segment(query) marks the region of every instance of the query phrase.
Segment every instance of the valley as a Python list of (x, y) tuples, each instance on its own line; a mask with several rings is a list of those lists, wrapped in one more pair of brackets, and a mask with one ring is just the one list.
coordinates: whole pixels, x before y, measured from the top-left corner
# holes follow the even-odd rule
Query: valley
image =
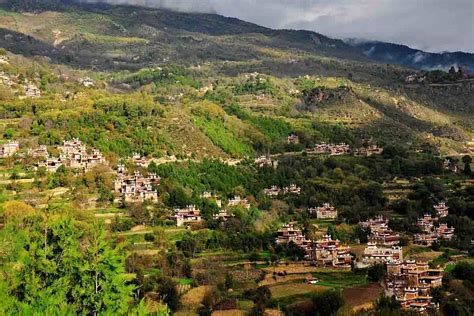
[(0, 280), (1, 314), (12, 315), (129, 315), (469, 315), (472, 311), (474, 256), (474, 187), (472, 165), (474, 134), (474, 76), (458, 68), (447, 71), (416, 70), (371, 60), (358, 49), (342, 41), (309, 31), (276, 30), (213, 14), (188, 13), (138, 7), (79, 3), (74, 1), (0, 2)]

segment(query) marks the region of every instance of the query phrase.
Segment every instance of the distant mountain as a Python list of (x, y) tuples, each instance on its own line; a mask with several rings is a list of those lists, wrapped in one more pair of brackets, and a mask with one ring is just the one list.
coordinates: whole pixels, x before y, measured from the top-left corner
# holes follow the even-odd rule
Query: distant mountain
[[(42, 47), (46, 45), (55, 46), (58, 54), (64, 55), (74, 64), (86, 67), (92, 66), (107, 69), (111, 67), (117, 68), (136, 69), (156, 64), (159, 59), (181, 64), (188, 64), (219, 61), (238, 61), (259, 60), (269, 57), (269, 50), (282, 50), (294, 53), (304, 52), (349, 60), (369, 61), (359, 50), (338, 39), (333, 39), (311, 31), (283, 30), (275, 30), (237, 19), (213, 14), (176, 12), (163, 9), (155, 9), (136, 6), (126, 6), (79, 2), (75, 0), (12, 0), (0, 6), (4, 11), (4, 15), (0, 17), (0, 28), (20, 33), (40, 41)], [(13, 52), (23, 52), (22, 44), (15, 48), (11, 42), (8, 48)], [(12, 23), (13, 12), (20, 13), (18, 23)]]
[(416, 69), (427, 70), (447, 70), (452, 66), (462, 66), (466, 72), (474, 73), (474, 54), (470, 53), (458, 52), (430, 53), (408, 47), (408, 46), (390, 43), (374, 41), (346, 40), (346, 42), (360, 49), (364, 55), (373, 60), (386, 63), (392, 63)]

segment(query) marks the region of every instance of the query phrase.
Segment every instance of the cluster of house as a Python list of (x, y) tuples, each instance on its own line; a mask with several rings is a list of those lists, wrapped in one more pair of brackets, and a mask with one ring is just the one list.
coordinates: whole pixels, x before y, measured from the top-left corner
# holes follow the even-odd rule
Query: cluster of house
[(0, 79), (2, 84), (8, 87), (12, 87), (15, 83), (14, 79), (18, 79), (18, 77), (14, 77), (10, 75), (5, 73), (6, 72), (1, 71), (0, 74)]
[(361, 226), (366, 229), (370, 229), (370, 233), (368, 236), (368, 242), (374, 244), (378, 246), (391, 247), (399, 244), (400, 237), (401, 236), (388, 227), (388, 220), (382, 216), (379, 216), (360, 223)]
[(298, 144), (299, 142), (299, 136), (295, 134), (294, 134), (287, 136), (287, 143), (290, 144)]
[(295, 184), (291, 184), (290, 186), (285, 187), (282, 189), (277, 186), (271, 186), (270, 188), (264, 189), (264, 194), (270, 197), (275, 197), (279, 195), (280, 194), (294, 194), (298, 195), (301, 194), (301, 188)]
[(380, 247), (373, 243), (369, 242), (367, 246), (364, 251), (362, 258), (362, 262), (369, 265), (376, 264), (393, 262), (394, 261), (399, 261), (403, 260), (403, 252), (402, 247), (397, 246), (387, 247)]
[(93, 149), (89, 152), (84, 144), (78, 139), (71, 139), (73, 140), (64, 141), (62, 145), (57, 147), (60, 153), (59, 157), (51, 157), (49, 156), (45, 147), (40, 147), (33, 153), (39, 157), (47, 158), (38, 162), (37, 167), (45, 167), (47, 171), (54, 172), (62, 165), (75, 169), (79, 169), (84, 171), (88, 171), (95, 166), (107, 163), (105, 158), (98, 149)]
[(0, 64), (9, 64), (9, 60), (7, 56), (5, 55), (0, 55)]
[(423, 83), (426, 79), (426, 77), (424, 76), (420, 76), (417, 74), (411, 74), (405, 77), (405, 83)]
[(336, 144), (332, 144), (323, 142), (323, 143), (316, 144), (314, 148), (310, 149), (307, 149), (306, 152), (311, 153), (320, 154), (339, 155), (348, 154), (352, 151), (349, 145), (345, 143)]
[(259, 157), (258, 157), (254, 160), (254, 164), (258, 166), (259, 167), (264, 167), (269, 166), (269, 167), (273, 166), (273, 162), (271, 158), (269, 156), (263, 155)]
[(432, 296), (430, 296), (431, 289), (438, 287), (442, 285), (443, 269), (434, 269), (430, 268), (427, 262), (415, 261), (405, 261), (400, 260), (387, 263), (386, 285), (390, 294), (395, 295), (396, 299), (400, 302), (402, 308), (415, 310), (423, 314), (427, 313), (431, 310), (435, 310), (436, 306), (432, 301)]
[(330, 235), (324, 235), (320, 240), (313, 241), (305, 237), (301, 230), (297, 228), (295, 228), (293, 224), (288, 224), (277, 231), (276, 243), (282, 245), (292, 242), (306, 252), (306, 258), (314, 262), (321, 267), (327, 267), (341, 269), (350, 269), (353, 260), (350, 247), (342, 245), (339, 240), (333, 240)]
[(277, 231), (276, 243), (281, 245), (285, 245), (292, 242), (296, 245), (304, 250), (308, 253), (310, 252), (312, 245), (312, 241), (306, 238), (303, 233), (301, 229), (297, 228), (291, 223), (285, 225)]
[(350, 269), (353, 259), (351, 253), (351, 248), (348, 246), (342, 245), (339, 240), (333, 240), (330, 235), (324, 235), (323, 238), (314, 242), (310, 254), (310, 259), (314, 260), (318, 266), (335, 268), (342, 269)]
[(26, 82), (25, 86), (24, 87), (24, 91), (25, 93), (24, 98), (37, 98), (41, 96), (41, 90), (34, 84), (30, 82)]
[(119, 196), (123, 203), (142, 203), (146, 201), (154, 202), (158, 202), (158, 194), (154, 186), (160, 185), (160, 177), (153, 173), (148, 174), (148, 176), (144, 176), (138, 171), (136, 171), (132, 174), (127, 174), (124, 166), (119, 164), (117, 172), (117, 177), (114, 182), (114, 187), (115, 191)]
[(353, 153), (357, 156), (366, 156), (379, 155), (383, 153), (383, 148), (382, 148), (375, 144), (370, 144), (370, 145), (366, 147), (362, 147), (354, 149)]
[(345, 143), (335, 144), (327, 143), (323, 142), (315, 145), (315, 147), (310, 149), (306, 149), (306, 153), (323, 154), (328, 154), (334, 156), (340, 155), (344, 155), (352, 153), (357, 156), (365, 156), (378, 155), (384, 152), (382, 148), (375, 144), (369, 144), (369, 146), (352, 149), (349, 145)]
[(241, 207), (246, 209), (250, 209), (251, 206), (247, 198), (242, 198), (239, 196), (234, 196), (234, 197), (228, 200), (228, 207)]
[(173, 215), (169, 217), (169, 218), (175, 222), (177, 227), (182, 227), (180, 226), (188, 225), (201, 222), (202, 221), (201, 212), (195, 205), (190, 205), (186, 207), (181, 209), (177, 209), (175, 210)]
[(430, 214), (424, 214), (423, 218), (419, 218), (416, 225), (421, 229), (422, 233), (414, 235), (414, 243), (429, 246), (439, 241), (447, 241), (451, 240), (454, 236), (454, 228), (450, 227), (444, 223), (439, 223), (439, 219), (445, 217), (449, 214), (449, 209), (444, 202), (434, 205), (434, 210), (436, 214), (434, 217)]
[(21, 99), (30, 98), (37, 98), (41, 96), (41, 90), (33, 83), (25, 79), (24, 83), (20, 80), (18, 75), (14, 75), (8, 74), (2, 71), (0, 73), (0, 82), (4, 85), (10, 88), (14, 86), (18, 87), (18, 92), (22, 92), (25, 94), (18, 97)]
[(0, 157), (5, 158), (13, 156), (13, 155), (19, 151), (19, 143), (15, 141), (12, 141), (1, 145), (0, 150)]
[(131, 157), (129, 159), (130, 162), (140, 167), (146, 168), (148, 167), (150, 163), (150, 159), (146, 158), (146, 157), (141, 155), (138, 153), (133, 153)]
[[(381, 216), (360, 223), (363, 228), (370, 228), (371, 233), (368, 244), (364, 251), (362, 258), (362, 262), (369, 265), (382, 263), (386, 264), (387, 270), (385, 283), (390, 294), (395, 296), (400, 303), (403, 309), (413, 309), (421, 313), (426, 313), (430, 310), (436, 308), (430, 295), (430, 289), (442, 285), (443, 270), (439, 269), (431, 269), (426, 262), (403, 261), (403, 252), (402, 247), (395, 246), (399, 243), (399, 236), (393, 232), (388, 227), (388, 220)], [(447, 208), (442, 202), (434, 208), (438, 211), (439, 216), (447, 216)], [(434, 223), (430, 215), (429, 218), (421, 219), (428, 229)]]
[(81, 78), (78, 80), (80, 84), (84, 86), (85, 87), (93, 87), (95, 86), (95, 82), (89, 77), (84, 77), (86, 78)]
[(450, 171), (454, 173), (455, 173), (459, 172), (459, 168), (457, 163), (454, 161), (449, 159), (445, 159), (443, 162), (443, 169)]
[[(181, 209), (175, 209), (173, 215), (168, 218), (175, 222), (177, 227), (185, 226), (201, 222), (202, 221), (201, 212), (195, 205), (191, 205)], [(210, 192), (205, 192), (199, 197), (207, 199), (214, 201), (219, 208), (219, 212), (213, 215), (213, 219), (216, 220), (226, 221), (236, 216), (227, 209), (222, 209), (222, 201), (218, 196), (214, 195)], [(229, 200), (227, 204), (227, 208), (242, 207), (246, 209), (250, 209), (250, 204), (248, 200), (239, 196), (236, 196)]]
[(317, 207), (308, 209), (309, 213), (313, 215), (316, 215), (316, 218), (321, 219), (333, 219), (337, 218), (337, 209), (333, 206), (328, 203), (325, 203), (321, 206)]

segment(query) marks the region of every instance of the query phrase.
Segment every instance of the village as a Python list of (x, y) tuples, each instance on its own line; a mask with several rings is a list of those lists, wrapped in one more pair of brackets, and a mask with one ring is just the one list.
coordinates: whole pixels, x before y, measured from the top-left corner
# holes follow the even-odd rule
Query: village
[[(297, 227), (297, 223), (286, 224), (277, 231), (276, 243), (282, 245), (292, 243), (305, 252), (305, 259), (318, 267), (349, 271), (355, 266), (359, 268), (366, 268), (376, 264), (383, 264), (386, 270), (385, 278), (383, 283), (387, 292), (395, 296), (403, 309), (414, 310), (423, 314), (434, 312), (437, 308), (430, 295), (431, 289), (441, 286), (443, 275), (443, 269), (439, 267), (431, 268), (427, 261), (421, 260), (405, 259), (403, 253), (403, 247), (399, 246), (400, 236), (389, 228), (389, 220), (382, 216), (378, 216), (358, 224), (368, 232), (367, 243), (360, 256), (355, 257), (351, 251), (351, 247), (328, 235), (323, 235), (318, 239), (312, 240), (305, 236), (302, 230)], [(442, 223), (434, 227), (439, 218), (420, 218), (417, 225), (430, 234), (430, 245), (435, 242), (450, 240), (454, 237), (454, 229)], [(337, 218), (335, 207), (326, 203), (321, 207), (313, 208), (308, 210), (310, 214), (315, 215), (318, 219), (333, 220)], [(449, 213), (448, 208), (443, 202), (433, 206), (433, 211), (440, 217), (446, 217)], [(424, 241), (420, 241), (420, 236), (416, 234), (413, 238), (413, 244), (429, 245)]]
[[(335, 227), (346, 220), (334, 204), (324, 200), (296, 211), (309, 218), (310, 226), (303, 226), (301, 222), (296, 221), (276, 224), (271, 228), (274, 233), (274, 244), (284, 249), (296, 247), (304, 254), (296, 263), (287, 263), (283, 260), (276, 265), (282, 269), (288, 264), (293, 269), (314, 272), (299, 274), (304, 277), (304, 283), (293, 283), (295, 293), (316, 291), (330, 283), (325, 275), (332, 273), (349, 280), (348, 275), (354, 271), (363, 271), (382, 264), (384, 271), (384, 278), (380, 281), (378, 290), (393, 296), (404, 310), (415, 310), (423, 315), (435, 312), (438, 308), (431, 294), (432, 289), (441, 286), (444, 273), (444, 266), (428, 264), (428, 259), (417, 257), (409, 253), (412, 247), (421, 247), (428, 250), (435, 245), (456, 240), (455, 229), (443, 221), (449, 216), (449, 208), (446, 202), (436, 204), (415, 222), (420, 232), (410, 235), (394, 231), (390, 224), (391, 220), (390, 216), (380, 215), (361, 220), (356, 226), (361, 228), (365, 234), (364, 241), (348, 242), (343, 241), (333, 234), (329, 227)], [(0, 146), (0, 157), (11, 160), (28, 158), (35, 171), (43, 170), (50, 174), (56, 173), (63, 169), (73, 170), (77, 175), (90, 172), (100, 167), (113, 177), (113, 206), (117, 211), (114, 215), (98, 214), (98, 218), (107, 218), (107, 223), (111, 225), (119, 218), (124, 217), (126, 208), (138, 204), (147, 207), (161, 204), (159, 191), (164, 181), (158, 174), (147, 170), (154, 160), (136, 152), (112, 165), (97, 147), (86, 146), (79, 138), (64, 140), (59, 146), (49, 146), (41, 145), (31, 148), (23, 148), (18, 141), (12, 140)], [(159, 210), (166, 214), (166, 230), (182, 233), (198, 231), (211, 224), (223, 227), (228, 223), (232, 223), (239, 213), (256, 211), (257, 205), (253, 198), (242, 195), (223, 196), (209, 191), (205, 191), (199, 194), (200, 199), (213, 203), (217, 207), (211, 216), (203, 216), (203, 210), (197, 205), (191, 204), (181, 207)], [(336, 156), (348, 154), (367, 156), (381, 154), (382, 150), (375, 145), (354, 150), (343, 144), (334, 146), (323, 143), (316, 146), (314, 152), (320, 154), (327, 154)], [(261, 194), (273, 201), (298, 198), (304, 191), (304, 187), (290, 182), (285, 186), (275, 185), (262, 189)], [(261, 156), (253, 161), (253, 166), (276, 168), (280, 162), (275, 157)], [(278, 274), (273, 277), (279, 280), (282, 276)], [(408, 245), (406, 241), (402, 244), (402, 240), (409, 238)]]

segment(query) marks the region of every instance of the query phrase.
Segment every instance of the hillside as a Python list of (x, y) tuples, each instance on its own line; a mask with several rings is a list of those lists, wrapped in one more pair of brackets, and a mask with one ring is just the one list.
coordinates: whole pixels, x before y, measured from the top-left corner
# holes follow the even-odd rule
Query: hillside
[[(55, 12), (34, 10), (35, 6), (31, 4), (16, 9), (28, 8), (30, 12), (22, 10), (17, 13), (3, 13), (1, 27), (33, 37), (41, 42), (35, 45), (48, 45), (55, 48), (60, 56), (67, 57), (72, 65), (110, 69), (136, 69), (152, 65), (160, 61), (189, 64), (208, 61), (240, 61), (252, 59), (264, 59), (272, 56), (265, 49), (278, 49), (289, 51), (315, 52), (327, 56), (345, 57), (353, 59), (366, 59), (357, 49), (339, 40), (334, 40), (313, 32), (283, 30), (277, 31), (235, 19), (211, 14), (202, 14), (182, 13), (155, 9), (97, 4), (78, 4), (71, 6), (59, 6), (60, 10)], [(13, 52), (20, 52), (24, 47), (11, 47)]]
[[(473, 89), (471, 81), (430, 84), (405, 84), (405, 77), (413, 72), (400, 67), (370, 62), (354, 48), (338, 40), (331, 39), (313, 32), (281, 30), (273, 30), (235, 19), (209, 14), (180, 13), (162, 10), (120, 6), (76, 4), (59, 6), (54, 10), (11, 11), (6, 6), (0, 13), (0, 35), (5, 39), (1, 45), (12, 54), (9, 70), (12, 74), (25, 73), (29, 80), (39, 84), (44, 99), (41, 112), (24, 109), (8, 115), (8, 119), (30, 117), (44, 129), (39, 136), (40, 142), (51, 138), (51, 127), (59, 137), (79, 136), (108, 153), (120, 156), (128, 155), (135, 151), (157, 156), (178, 155), (202, 157), (235, 157), (252, 156), (266, 151), (279, 152), (284, 150), (287, 135), (297, 132), (308, 137), (308, 141), (297, 149), (322, 141), (360, 143), (371, 137), (383, 144), (394, 144), (413, 149), (429, 147), (436, 148), (443, 154), (465, 153), (471, 150), (468, 143), (473, 137)], [(140, 92), (145, 107), (154, 106), (158, 109), (150, 117), (134, 118), (120, 112), (114, 114), (123, 119), (127, 128), (104, 129), (100, 122), (83, 123), (86, 118), (66, 117), (56, 113), (65, 107), (71, 112), (99, 114), (106, 121), (113, 121), (108, 112), (101, 109), (104, 102), (133, 103), (124, 93)], [(340, 86), (348, 89), (347, 98), (312, 104), (306, 95), (319, 90), (336, 91)], [(85, 77), (92, 77), (97, 84), (87, 89), (78, 82)], [(26, 129), (17, 133), (26, 138), (34, 136)], [(54, 125), (47, 127), (41, 115), (45, 115)], [(270, 128), (272, 124), (282, 125), (277, 134)], [(15, 101), (24, 107), (28, 100)], [(12, 91), (11, 96), (19, 95), (19, 91)], [(100, 136), (92, 135), (101, 130)]]

